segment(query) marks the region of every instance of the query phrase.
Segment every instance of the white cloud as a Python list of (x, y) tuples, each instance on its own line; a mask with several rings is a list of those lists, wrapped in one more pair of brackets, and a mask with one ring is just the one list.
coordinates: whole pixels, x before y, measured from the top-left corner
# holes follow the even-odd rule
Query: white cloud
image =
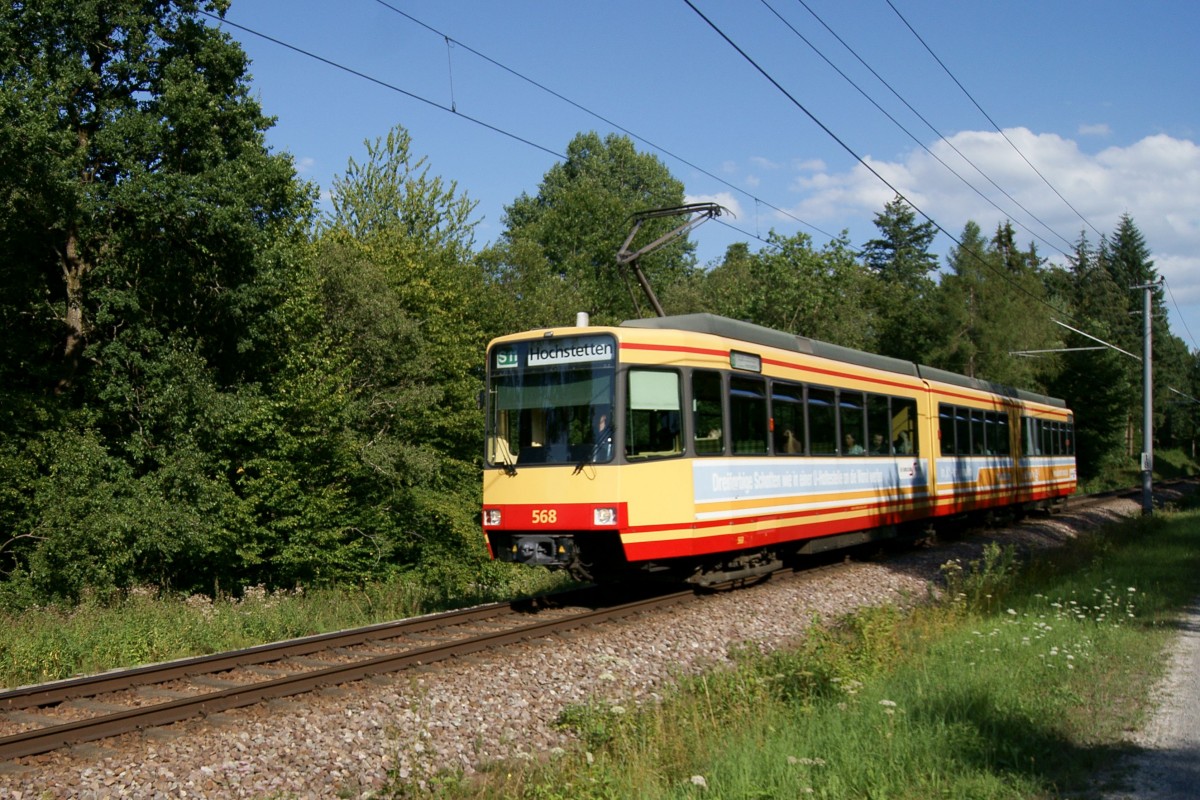
[(1099, 123), (1095, 124), (1084, 124), (1079, 126), (1078, 133), (1082, 136), (1091, 136), (1108, 137), (1111, 133), (1111, 127), (1106, 123)]
[[(978, 223), (987, 235), (1006, 219), (1012, 219), (1020, 242), (1035, 242), (1041, 254), (1061, 263), (1084, 230), (1093, 246), (1100, 239), (1092, 227), (1109, 236), (1115, 231), (1122, 214), (1128, 213), (1147, 241), (1159, 273), (1165, 277), (1191, 331), (1200, 336), (1200, 147), (1194, 142), (1165, 135), (1150, 136), (1126, 146), (1113, 146), (1093, 155), (1082, 151), (1075, 141), (1053, 134), (1036, 134), (1022, 127), (1003, 132), (968, 131), (932, 145), (930, 149), (962, 178), (956, 176), (924, 150), (913, 151), (901, 163), (868, 159), (869, 165), (955, 237), (969, 219)], [(844, 225), (848, 219), (870, 221), (892, 197), (894, 192), (860, 164), (846, 173), (810, 172), (796, 176), (791, 187), (804, 198), (790, 210), (796, 216), (819, 224)], [(980, 170), (1003, 189), (1007, 196), (980, 174)], [(1177, 335), (1188, 337), (1182, 327), (1172, 326)], [(1195, 349), (1200, 343), (1187, 341)]]
[(772, 171), (780, 169), (785, 165), (775, 162), (763, 157), (755, 156), (750, 158), (750, 162), (755, 168)]

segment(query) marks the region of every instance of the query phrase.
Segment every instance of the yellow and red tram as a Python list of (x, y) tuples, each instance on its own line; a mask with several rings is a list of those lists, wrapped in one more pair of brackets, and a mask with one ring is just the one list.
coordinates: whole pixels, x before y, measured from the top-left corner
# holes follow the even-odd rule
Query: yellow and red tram
[(630, 320), (617, 327), (564, 327), (499, 337), (488, 346), (483, 528), (491, 552), (498, 559), (565, 568), (582, 577), (606, 577), (638, 568), (700, 583), (759, 574), (790, 553), (809, 553), (855, 544), (962, 513), (1057, 502), (1075, 491), (1073, 416), (1062, 401), (887, 357), (879, 356), (708, 314)]

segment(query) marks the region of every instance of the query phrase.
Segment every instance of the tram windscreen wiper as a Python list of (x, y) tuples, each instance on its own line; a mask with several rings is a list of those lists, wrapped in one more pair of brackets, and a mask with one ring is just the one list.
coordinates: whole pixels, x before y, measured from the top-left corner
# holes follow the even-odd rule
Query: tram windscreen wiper
[(579, 474), (587, 464), (594, 463), (601, 447), (605, 445), (611, 446), (615, 427), (609, 426), (603, 430), (591, 449), (588, 453), (576, 466), (572, 474)]

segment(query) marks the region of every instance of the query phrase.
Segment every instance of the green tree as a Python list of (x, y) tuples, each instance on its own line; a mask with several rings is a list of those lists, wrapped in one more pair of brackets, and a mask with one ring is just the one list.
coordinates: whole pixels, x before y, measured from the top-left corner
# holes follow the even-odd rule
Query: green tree
[[(1114, 315), (1111, 324), (1119, 346), (1139, 356), (1143, 353), (1145, 327), (1143, 295), (1146, 286), (1151, 287), (1151, 323), (1154, 371), (1154, 424), (1156, 436), (1165, 438), (1163, 444), (1170, 444), (1174, 435), (1187, 436), (1188, 425), (1182, 417), (1187, 414), (1177, 403), (1177, 397), (1171, 390), (1190, 383), (1190, 358), (1186, 345), (1170, 333), (1164, 292), (1147, 242), (1129, 214), (1123, 214), (1113, 235), (1102, 242), (1097, 259), (1108, 273), (1117, 292), (1124, 292), (1124, 313)], [(1133, 455), (1141, 449), (1142, 405), (1141, 394), (1138, 390), (1130, 399), (1128, 410), (1128, 452)], [(1140, 364), (1130, 363), (1130, 383), (1140, 391), (1142, 380)], [(1111, 310), (1119, 312), (1122, 304), (1114, 302)], [(1172, 425), (1169, 417), (1177, 418)]]
[(773, 231), (768, 236), (769, 246), (753, 254), (743, 245), (730, 246), (724, 261), (708, 273), (703, 286), (703, 310), (850, 347), (866, 348), (871, 347), (870, 332), (873, 328), (872, 311), (863, 302), (870, 278), (843, 238), (834, 240), (819, 250), (813, 247), (811, 237), (803, 233), (785, 237)]
[(585, 296), (583, 287), (573, 282), (554, 265), (537, 242), (523, 238), (508, 242), (502, 242), (485, 249), (479, 254), (478, 261), (485, 275), (487, 300), (482, 311), (482, 319), (489, 338), (518, 331), (571, 324), (577, 313), (590, 307), (591, 300)]
[[(520, 245), (535, 244), (564, 285), (572, 287), (585, 305), (576, 311), (588, 311), (597, 323), (612, 323), (634, 316), (637, 311), (626, 287), (632, 285), (642, 309), (647, 308), (634, 281), (623, 281), (617, 269), (616, 255), (632, 227), (631, 214), (652, 208), (681, 206), (684, 202), (684, 187), (655, 156), (636, 152), (630, 139), (612, 134), (602, 138), (595, 132), (577, 135), (567, 147), (567, 160), (553, 166), (543, 178), (536, 196), (523, 194), (506, 208), (504, 244), (516, 248), (519, 258), (506, 259), (508, 270), (533, 266), (539, 273), (543, 270)], [(639, 260), (657, 294), (664, 295), (674, 283), (685, 279), (694, 267), (694, 245), (682, 237)], [(634, 247), (650, 242), (680, 223), (677, 218), (653, 219), (645, 224)]]
[[(1111, 349), (1073, 350), (1063, 355), (1061, 372), (1048, 389), (1051, 393), (1064, 399), (1075, 412), (1077, 459), (1081, 476), (1087, 478), (1102, 474), (1106, 466), (1118, 465), (1126, 455), (1125, 438), (1128, 431), (1130, 400), (1137, 395), (1134, 379), (1138, 363), (1128, 356)], [(1117, 287), (1101, 261), (1099, 251), (1090, 245), (1085, 233), (1081, 233), (1073, 252), (1070, 269), (1063, 281), (1063, 294), (1071, 304), (1074, 326), (1106, 342), (1115, 344), (1118, 338), (1115, 326), (1124, 326), (1128, 294)], [(1071, 348), (1098, 347), (1095, 341), (1071, 332), (1064, 343)]]
[(864, 243), (861, 258), (875, 280), (871, 296), (877, 319), (876, 350), (882, 354), (919, 362), (926, 360), (939, 323), (932, 313), (932, 299), (936, 285), (931, 275), (937, 268), (937, 258), (928, 250), (938, 232), (936, 226), (929, 221), (918, 224), (912, 207), (897, 195), (874, 220), (881, 236)]
[(1072, 258), (1069, 295), (1072, 305), (1081, 321), (1093, 321), (1101, 324), (1110, 335), (1117, 334), (1128, 325), (1129, 292), (1116, 284), (1111, 271), (1107, 269), (1099, 251), (1090, 245), (1085, 233), (1081, 233), (1074, 250)]
[(937, 315), (942, 321), (943, 338), (932, 350), (931, 359), (936, 366), (972, 376), (981, 368), (981, 342), (984, 338), (987, 276), (991, 256), (978, 224), (968, 220), (958, 239), (959, 244), (950, 251), (948, 260), (951, 271), (941, 279), (936, 299)]
[(364, 523), (360, 529), (402, 560), (428, 560), (431, 553), (449, 553), (462, 562), (465, 549), (476, 557), (482, 553), (472, 520), (479, 503), (476, 468), (481, 422), (478, 407), (488, 294), (483, 273), (471, 254), (474, 202), (437, 178), (431, 178), (424, 158), (413, 158), (411, 136), (398, 126), (383, 139), (366, 143), (368, 158), (335, 179), (334, 211), (323, 221), (314, 252), (320, 267), (324, 326), (351, 367), (347, 377), (348, 413), (343, 432), (347, 482), (354, 484)]
[(1018, 252), (1012, 244), (1010, 225), (999, 226), (993, 240), (985, 240), (977, 224), (968, 221), (948, 259), (952, 271), (940, 282), (936, 304), (943, 324), (944, 338), (931, 350), (931, 360), (938, 366), (971, 376), (1017, 387), (1033, 389), (1042, 388), (1058, 369), (1055, 360), (1035, 360), (1013, 357), (1012, 352), (1054, 348), (1062, 341), (1053, 330), (1048, 307), (1045, 301), (1045, 284), (1036, 251)]
[(85, 0), (75, 3), (29, 0), (0, 9), (0, 248), (0, 318), (8, 327), (0, 351), (5, 458), (23, 466), (0, 477), (0, 521), (7, 529), (9, 575), (24, 575), (44, 596), (68, 596), (86, 584), (153, 580), (185, 587), (204, 583), (240, 559), (238, 545), (257, 536), (238, 492), (227, 429), (238, 429), (291, 357), (291, 346), (310, 337), (284, 316), (297, 289), (298, 255), (311, 209), (311, 190), (296, 181), (290, 157), (269, 153), (263, 135), (270, 123), (250, 95), (244, 53), (225, 33), (207, 24), (201, 12), (224, 13), (223, 0)]
[(295, 183), (290, 158), (268, 154), (262, 136), (269, 123), (248, 93), (245, 55), (224, 33), (203, 23), (199, 11), (223, 12), (225, 2), (127, 0), (68, 3), (34, 0), (5, 6), (0, 15), (0, 151), (0, 196), (5, 204), (0, 237), (10, 256), (2, 263), (5, 316), (20, 321), (20, 341), (7, 351), (8, 376), (20, 372), (18, 353), (45, 366), (33, 374), (70, 390), (85, 364), (105, 360), (105, 348), (134, 329), (183, 330), (202, 343), (207, 358), (217, 367), (237, 373), (258, 335), (254, 321), (268, 299), (255, 275), (273, 250), (271, 238), (281, 226), (294, 226), (307, 200)]
[(471, 218), (478, 204), (459, 192), (456, 182), (446, 184), (441, 177), (431, 176), (426, 157), (413, 158), (411, 136), (403, 126), (396, 126), (383, 138), (365, 142), (367, 157), (361, 165), (352, 158), (344, 175), (334, 177), (332, 185), (332, 212), (324, 222), (329, 228), (342, 230), (354, 239), (365, 240), (376, 234), (398, 231), (407, 239), (422, 247), (448, 250), (460, 257), (467, 257), (473, 248), (473, 235), (476, 224)]
[[(1124, 457), (1125, 412), (1129, 397), (1127, 357), (1111, 349), (1095, 350), (1073, 350), (1062, 355), (1062, 370), (1046, 389), (1053, 395), (1063, 398), (1075, 414), (1076, 460), (1080, 477), (1085, 480), (1103, 474), (1107, 467), (1119, 465)], [(1089, 347), (1094, 341), (1072, 333), (1064, 343), (1071, 348)]]

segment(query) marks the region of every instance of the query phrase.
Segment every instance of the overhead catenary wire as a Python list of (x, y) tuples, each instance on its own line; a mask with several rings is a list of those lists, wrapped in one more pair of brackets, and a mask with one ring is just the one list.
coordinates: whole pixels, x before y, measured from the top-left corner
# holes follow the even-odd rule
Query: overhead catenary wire
[(962, 91), (993, 127), (1032, 170), (1063, 202), (1073, 212), (1089, 227), (1098, 235), (1102, 236), (1101, 232), (1080, 212), (1070, 202), (1029, 159), (1017, 146), (944, 63), (896, 7), (891, 0), (885, 0), (902, 22), (917, 39), (930, 55)]
[[(895, 5), (891, 0), (885, 1), (904, 25), (983, 116), (1047, 187), (1103, 241), (1106, 237), (1063, 195), (1012, 140), (955, 75)], [(1190, 341), (1196, 347), (1196, 340), (1187, 325), (1183, 314), (1166, 284), (1165, 277), (1160, 275), (1160, 282), (1170, 295), (1177, 313)], [(1070, 262), (1074, 260), (1072, 256), (1063, 253)], [(1065, 237), (1055, 233), (1065, 242)], [(803, 5), (805, 0), (797, 0)], [(814, 17), (818, 16), (810, 10)]]
[(385, 0), (374, 0), (381, 6), (436, 35), (440, 36), (496, 67), (638, 141), (654, 150), (663, 154), (752, 200), (757, 204), (770, 208), (777, 213), (831, 239), (836, 239), (836, 236), (776, 205), (731, 182), (635, 132), (630, 129), (558, 92), (478, 50), (454, 38)]
[(1175, 308), (1180, 321), (1183, 326), (1188, 338), (1192, 342), (1194, 349), (1196, 346), (1196, 340), (1187, 324), (1186, 320), (1169, 286), (1163, 278), (1162, 285), (1167, 292), (1172, 304)]
[[(844, 239), (844, 235), (835, 236), (676, 154), (502, 64), (486, 55), (381, 0), (375, 1), (443, 38), (447, 47), (458, 46), (634, 138), (651, 148), (668, 156), (754, 200), (757, 207), (761, 205), (816, 231), (832, 240)], [(219, 24), (227, 25), (337, 69), (461, 118), (469, 122), (563, 160), (567, 158), (564, 154), (527, 138), (457, 110), (453, 97), (453, 75), (451, 70), (451, 105), (447, 106), (398, 86), (258, 31), (207, 12), (199, 12)], [(779, 89), (807, 114), (843, 148), (895, 193), (962, 249), (963, 243), (893, 186), (842, 141), (777, 84)], [(1042, 298), (1031, 293), (1002, 273), (997, 273), (1021, 292), (1061, 315), (1066, 314)], [(772, 244), (760, 236), (722, 222), (727, 227), (765, 244)], [(967, 249), (966, 253), (975, 257), (986, 267), (993, 269), (980, 255)], [(685, 0), (689, 7), (707, 21), (693, 5)]]
[(682, 1), (746, 61), (794, 105), (853, 158), (913, 209), (958, 245), (960, 249), (977, 259), (979, 263), (1024, 295), (1060, 315), (1068, 316), (1066, 312), (1030, 291), (1001, 270), (994, 268), (982, 255), (971, 250), (958, 238), (922, 209), (851, 147), (792, 94), (773, 76), (735, 42), (715, 23), (689, 0)]
[[(1018, 208), (1070, 248), (1074, 245), (1016, 199), (943, 134), (884, 78), (819, 15), (803, 0), (795, 0), (819, 23), (865, 68), (878, 80), (906, 107), (932, 131), (935, 136)], [(766, 0), (760, 0), (776, 17), (891, 121), (924, 150), (986, 202), (1007, 216), (1011, 216), (994, 201), (972, 184), (897, 120), (837, 66)], [(1018, 219), (1016, 222), (1030, 234), (1069, 259), (1070, 255), (1035, 232)]]
[(568, 157), (562, 153), (521, 136), (466, 114), (410, 91), (271, 36), (200, 9), (199, 14), (211, 19), (220, 25), (227, 25), (332, 67), (456, 116), (474, 124), (564, 160)]

